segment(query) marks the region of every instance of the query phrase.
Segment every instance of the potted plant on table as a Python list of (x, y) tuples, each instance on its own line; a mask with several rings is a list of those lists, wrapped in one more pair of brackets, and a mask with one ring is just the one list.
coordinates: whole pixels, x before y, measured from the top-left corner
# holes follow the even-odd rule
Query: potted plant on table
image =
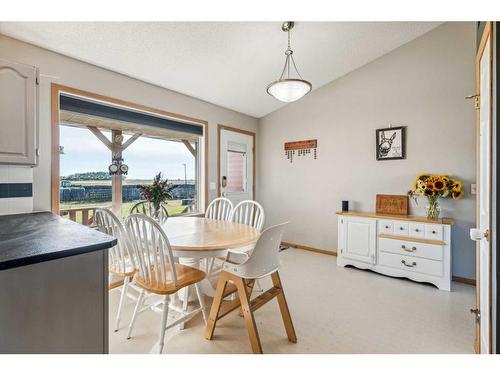
[(464, 194), (462, 182), (445, 175), (420, 174), (414, 181), (412, 188), (408, 193), (409, 197), (413, 199), (418, 204), (417, 196), (423, 196), (427, 198), (429, 204), (426, 208), (427, 217), (432, 220), (436, 220), (439, 218), (440, 208), (438, 201), (439, 198), (451, 198), (455, 200), (461, 198)]
[(167, 179), (162, 179), (162, 173), (161, 172), (154, 176), (152, 185), (139, 185), (139, 189), (145, 200), (152, 204), (154, 211), (154, 217), (159, 217), (160, 214), (161, 204), (172, 198), (170, 191), (172, 186), (169, 184)]

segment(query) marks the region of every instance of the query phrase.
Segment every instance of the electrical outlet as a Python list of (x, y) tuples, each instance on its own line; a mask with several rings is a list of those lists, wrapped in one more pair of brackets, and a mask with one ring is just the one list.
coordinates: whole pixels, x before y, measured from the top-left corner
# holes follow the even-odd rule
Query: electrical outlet
[(476, 184), (474, 183), (470, 185), (470, 190), (472, 195), (476, 195)]
[(216, 190), (216, 183), (214, 182), (210, 182), (209, 185), (209, 189), (212, 191)]

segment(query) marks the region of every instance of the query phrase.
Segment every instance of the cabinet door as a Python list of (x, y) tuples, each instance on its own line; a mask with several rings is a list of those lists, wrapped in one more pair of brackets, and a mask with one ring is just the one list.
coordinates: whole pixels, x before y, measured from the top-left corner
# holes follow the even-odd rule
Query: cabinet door
[(344, 241), (343, 252), (343, 256), (350, 259), (367, 263), (375, 264), (376, 260), (376, 220), (374, 219), (357, 217), (345, 217), (343, 241)]
[(37, 68), (0, 59), (0, 163), (7, 164), (36, 165), (36, 161), (37, 133), (36, 135), (37, 123)]

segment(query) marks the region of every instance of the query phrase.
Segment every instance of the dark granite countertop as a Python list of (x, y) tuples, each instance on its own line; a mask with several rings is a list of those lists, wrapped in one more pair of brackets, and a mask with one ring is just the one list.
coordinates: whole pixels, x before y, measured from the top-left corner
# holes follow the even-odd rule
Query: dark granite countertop
[(110, 248), (116, 244), (116, 239), (91, 228), (72, 222), (50, 212), (32, 213), (0, 216), (0, 270), (12, 268), (57, 259)]

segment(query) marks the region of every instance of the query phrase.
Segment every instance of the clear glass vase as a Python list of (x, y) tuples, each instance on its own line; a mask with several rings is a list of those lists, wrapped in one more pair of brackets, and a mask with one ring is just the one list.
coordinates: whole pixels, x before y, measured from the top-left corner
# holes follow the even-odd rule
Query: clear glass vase
[(438, 220), (439, 218), (440, 212), (441, 210), (438, 201), (438, 197), (436, 196), (427, 196), (429, 205), (427, 207), (426, 205), (426, 210), (427, 218), (431, 220)]

